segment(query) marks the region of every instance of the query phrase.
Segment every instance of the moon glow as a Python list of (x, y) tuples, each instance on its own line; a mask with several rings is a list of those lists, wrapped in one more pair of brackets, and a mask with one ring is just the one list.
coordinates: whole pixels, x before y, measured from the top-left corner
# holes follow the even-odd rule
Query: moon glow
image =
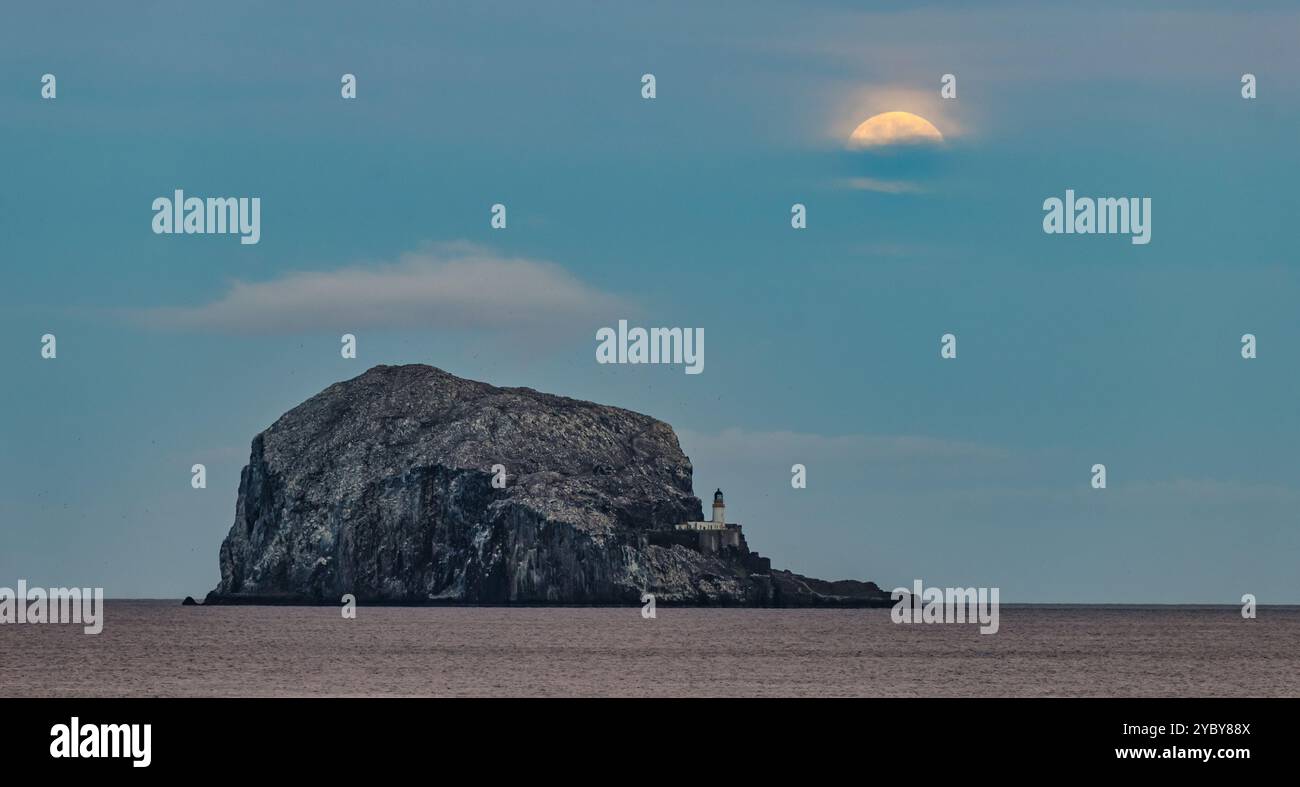
[(892, 111), (875, 115), (867, 119), (857, 126), (850, 136), (849, 145), (855, 148), (872, 148), (896, 145), (921, 144), (933, 144), (943, 142), (944, 138), (940, 131), (926, 119), (912, 113), (901, 111)]

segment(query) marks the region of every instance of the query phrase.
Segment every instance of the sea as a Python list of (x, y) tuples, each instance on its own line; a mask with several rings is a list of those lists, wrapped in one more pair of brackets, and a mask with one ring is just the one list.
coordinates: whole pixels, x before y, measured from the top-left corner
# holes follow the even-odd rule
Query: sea
[(643, 617), (642, 608), (500, 607), (357, 607), (355, 620), (333, 607), (183, 606), (172, 600), (109, 600), (102, 633), (86, 636), (79, 625), (0, 624), (0, 696), (152, 697), (481, 696), (532, 697), (1059, 697), (1300, 696), (1300, 607), (1258, 607), (1256, 620), (1243, 619), (1238, 606), (1002, 606), (997, 634), (981, 634), (978, 624), (896, 624), (888, 610), (656, 608), (654, 618)]

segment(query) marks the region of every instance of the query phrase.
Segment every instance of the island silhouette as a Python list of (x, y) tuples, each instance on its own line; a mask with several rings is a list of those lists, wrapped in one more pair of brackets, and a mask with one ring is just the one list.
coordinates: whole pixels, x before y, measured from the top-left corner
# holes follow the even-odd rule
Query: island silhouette
[(640, 413), (523, 388), (505, 388), (461, 378), (428, 365), (379, 366), (329, 387), (286, 413), (252, 441), (250, 459), (241, 476), (235, 520), (220, 548), (221, 583), (207, 595), (206, 604), (339, 604), (344, 594), (370, 604), (587, 605), (640, 604), (645, 593), (664, 605), (735, 606), (888, 606), (891, 599), (875, 583), (850, 580), (830, 582), (772, 568), (768, 559), (749, 549), (740, 524), (726, 522), (723, 490), (715, 492), (712, 516), (706, 520), (693, 489), (693, 468), (670, 424)]

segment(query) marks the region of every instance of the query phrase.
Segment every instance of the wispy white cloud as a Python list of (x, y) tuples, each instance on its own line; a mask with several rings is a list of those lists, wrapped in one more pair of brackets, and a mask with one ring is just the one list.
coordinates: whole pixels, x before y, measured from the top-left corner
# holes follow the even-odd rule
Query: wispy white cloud
[[(975, 74), (983, 81), (1013, 84), (1043, 80), (1063, 81), (1142, 77), (1199, 80), (1206, 74), (1241, 73), (1243, 62), (1264, 73), (1287, 69), (1292, 50), (1288, 37), (1300, 16), (1293, 3), (1279, 2), (1185, 8), (1186, 3), (1148, 4), (1115, 3), (1105, 14), (1084, 6), (1066, 8), (1020, 2), (958, 7), (918, 4), (885, 10), (847, 5), (838, 12), (819, 13), (784, 37), (767, 42), (768, 48), (793, 57), (808, 57), (857, 68), (857, 72), (893, 83), (912, 80), (917, 73), (933, 74), (933, 95), (938, 98), (938, 75), (934, 63), (950, 64), (953, 72)], [(1095, 52), (1108, 52), (1108, 57), (1097, 58)]]
[(844, 180), (844, 185), (851, 189), (891, 194), (920, 193), (924, 191), (918, 183), (902, 180), (888, 180), (869, 177), (852, 177)]
[(788, 431), (753, 431), (736, 428), (729, 428), (717, 433), (705, 433), (684, 429), (677, 430), (683, 446), (705, 449), (711, 459), (740, 462), (777, 457), (815, 457), (821, 460), (868, 461), (886, 461), (916, 459), (962, 459), (975, 458), (992, 459), (1006, 457), (1006, 452), (998, 447), (974, 443), (908, 435), (882, 436), (855, 434), (834, 436)]
[(1175, 500), (1187, 504), (1199, 505), (1204, 504), (1243, 505), (1254, 504), (1300, 504), (1300, 490), (1294, 486), (1202, 478), (1178, 478), (1170, 480), (1154, 481), (1137, 480), (1129, 484), (1116, 485), (1115, 491), (1126, 498), (1143, 501)]
[(514, 333), (552, 332), (625, 315), (632, 309), (624, 299), (585, 284), (556, 263), (502, 255), (482, 247), (464, 243), (434, 245), (402, 255), (396, 262), (352, 266), (334, 270), (293, 272), (264, 282), (235, 281), (225, 295), (210, 303), (189, 307), (161, 307), (132, 312), (131, 317), (148, 326), (163, 329), (248, 333), (303, 333), (368, 328), (473, 330)]

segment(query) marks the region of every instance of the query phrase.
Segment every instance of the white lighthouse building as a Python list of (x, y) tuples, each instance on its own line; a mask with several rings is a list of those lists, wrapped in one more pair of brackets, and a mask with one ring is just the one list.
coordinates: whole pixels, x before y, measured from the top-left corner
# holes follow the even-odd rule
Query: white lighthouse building
[(674, 542), (679, 543), (684, 540), (699, 551), (705, 553), (718, 553), (728, 549), (746, 549), (743, 543), (741, 525), (737, 523), (730, 523), (726, 521), (724, 496), (721, 489), (717, 489), (714, 494), (712, 508), (712, 519), (708, 521), (695, 521), (682, 523), (675, 525), (675, 531), (687, 531), (675, 533)]
[(676, 530), (724, 530), (728, 528), (725, 518), (725, 503), (723, 494), (720, 488), (715, 491), (712, 507), (712, 520), (700, 522), (688, 522), (676, 525)]

